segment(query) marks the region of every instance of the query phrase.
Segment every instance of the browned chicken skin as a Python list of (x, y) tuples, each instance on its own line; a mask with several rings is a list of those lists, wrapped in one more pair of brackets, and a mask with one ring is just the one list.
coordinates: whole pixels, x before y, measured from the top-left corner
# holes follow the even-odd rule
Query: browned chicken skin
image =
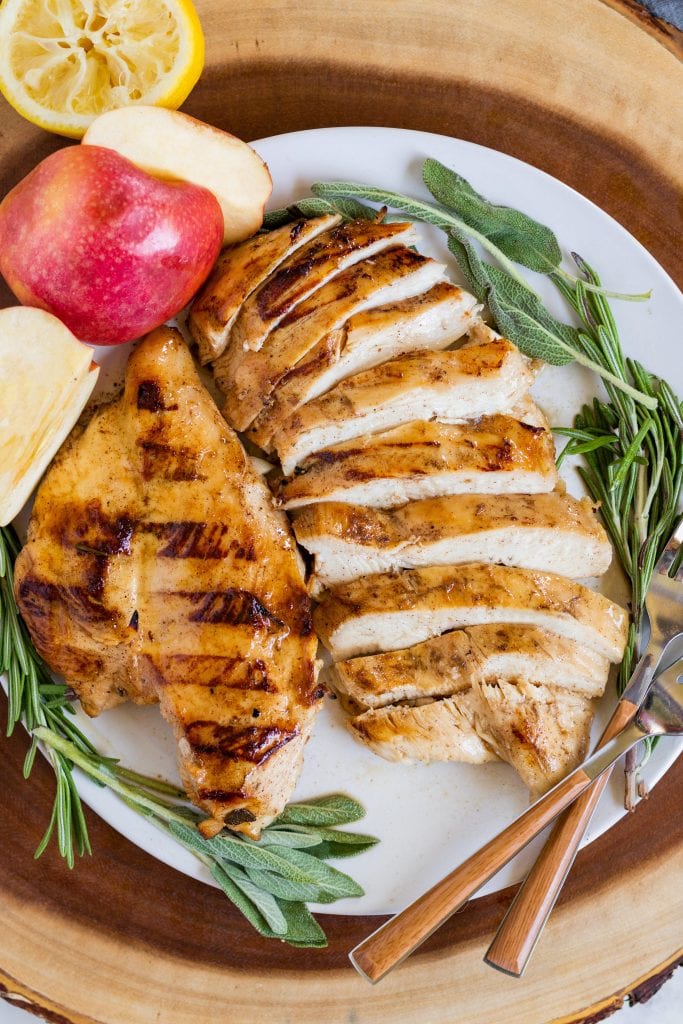
[(296, 782), (305, 745), (323, 694), (317, 682), (316, 641), (294, 543), (285, 517), (274, 509), (271, 496), (198, 378), (189, 352), (177, 331), (161, 327), (140, 344), (129, 360), (124, 393), (118, 401), (98, 411), (84, 431), (65, 446), (39, 488), (26, 546), (17, 560), (15, 586), (18, 604), (40, 654), (75, 690), (91, 716), (128, 698), (140, 703), (158, 702), (177, 736), (182, 778), (191, 798), (211, 816), (204, 831), (214, 833), (224, 824), (253, 837), (282, 810)]

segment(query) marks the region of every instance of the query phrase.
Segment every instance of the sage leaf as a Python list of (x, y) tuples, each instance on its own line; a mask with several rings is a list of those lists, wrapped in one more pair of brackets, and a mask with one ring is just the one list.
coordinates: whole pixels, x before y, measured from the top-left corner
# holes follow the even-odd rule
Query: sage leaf
[(336, 212), (340, 213), (346, 220), (354, 220), (359, 219), (374, 220), (377, 216), (377, 211), (373, 208), (367, 206), (352, 197), (346, 198), (339, 197), (331, 204)]
[[(314, 833), (311, 833), (309, 827), (292, 825), (289, 828), (302, 834), (312, 834), (316, 836), (316, 845), (324, 841), (331, 841), (343, 844), (370, 846), (375, 845), (380, 841), (377, 838), (366, 834), (351, 832), (340, 829), (319, 827), (315, 829)], [(268, 836), (273, 834), (269, 831)]]
[(289, 824), (319, 826), (332, 826), (350, 823), (361, 819), (365, 815), (365, 811), (361, 804), (349, 797), (339, 794), (303, 802), (289, 804), (276, 820), (277, 824)]
[(282, 936), (286, 934), (288, 930), (287, 922), (277, 902), (272, 894), (256, 885), (246, 873), (232, 864), (223, 863), (222, 867), (225, 873), (257, 909), (273, 932), (277, 935)]
[(311, 856), (317, 857), (323, 860), (353, 857), (362, 853), (376, 845), (379, 840), (373, 839), (373, 841), (365, 844), (350, 844), (325, 841), (308, 851)]
[(452, 228), (448, 234), (448, 249), (455, 258), (461, 272), (472, 294), (481, 302), (486, 302), (492, 285), (488, 273), (488, 264), (482, 261), (468, 237), (457, 229)]
[(374, 220), (377, 216), (377, 211), (353, 198), (338, 197), (331, 201), (313, 196), (309, 196), (300, 199), (286, 207), (266, 213), (263, 220), (263, 229), (270, 230), (282, 226), (296, 219), (303, 217), (307, 219), (325, 215), (338, 214), (346, 220), (355, 220), (359, 219)]
[(334, 902), (337, 897), (327, 893), (312, 883), (295, 882), (272, 873), (255, 869), (246, 869), (246, 872), (253, 883), (281, 900), (292, 901)]
[(308, 882), (339, 898), (363, 895), (363, 890), (360, 885), (348, 876), (319, 859), (304, 851), (287, 848), (279, 848), (279, 855), (300, 872), (299, 880)]
[(426, 186), (437, 201), (457, 214), (469, 226), (484, 235), (508, 257), (516, 262), (533, 270), (547, 274), (559, 267), (562, 257), (560, 246), (552, 230), (518, 210), (492, 203), (476, 192), (467, 180), (435, 159), (426, 159), (423, 166), (423, 179)]
[(269, 849), (265, 843), (261, 844), (249, 843), (232, 836), (220, 835), (212, 839), (204, 839), (196, 830), (177, 822), (169, 822), (169, 828), (172, 833), (187, 845), (201, 853), (204, 857), (211, 856), (224, 863), (235, 863), (244, 868), (252, 868), (272, 871), (297, 882), (317, 881), (284, 855), (291, 852), (285, 847), (273, 847)]
[(307, 948), (323, 948), (327, 946), (327, 939), (323, 930), (307, 908), (303, 903), (283, 902), (280, 907), (287, 922), (288, 930), (286, 940), (292, 946)]
[(264, 831), (263, 836), (263, 841), (272, 846), (284, 846), (292, 848), (304, 849), (318, 845), (321, 840), (317, 832), (312, 832), (304, 829), (300, 832), (288, 831), (277, 829), (269, 829)]
[(331, 203), (315, 197), (305, 197), (286, 207), (271, 211), (265, 214), (262, 227), (269, 230), (282, 226), (301, 217), (308, 218), (332, 214), (337, 212)]
[(275, 934), (260, 913), (253, 904), (233, 881), (221, 865), (214, 863), (211, 867), (211, 874), (224, 893), (255, 929), (258, 933), (267, 938), (282, 937)]
[(516, 344), (523, 353), (531, 357), (541, 359), (554, 365), (565, 365), (578, 357), (578, 333), (576, 329), (555, 319), (534, 295), (503, 271), (491, 265), (486, 265), (491, 284), (488, 295), (488, 304), (500, 332)]

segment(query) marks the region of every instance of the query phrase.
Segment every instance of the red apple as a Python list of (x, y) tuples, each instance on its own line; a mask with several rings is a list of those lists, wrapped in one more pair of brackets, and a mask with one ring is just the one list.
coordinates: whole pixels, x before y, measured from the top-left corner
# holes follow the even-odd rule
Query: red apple
[(223, 214), (216, 198), (206, 188), (190, 183), (156, 179), (113, 150), (96, 146), (63, 148), (45, 159), (7, 195), (0, 205), (0, 270), (21, 303), (53, 312), (78, 338), (100, 344), (118, 344), (141, 336), (181, 311), (204, 281), (215, 262), (223, 240)]

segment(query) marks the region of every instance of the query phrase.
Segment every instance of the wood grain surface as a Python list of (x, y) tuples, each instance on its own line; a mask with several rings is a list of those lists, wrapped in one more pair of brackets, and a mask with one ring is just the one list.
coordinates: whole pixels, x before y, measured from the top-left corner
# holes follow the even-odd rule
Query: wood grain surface
[[(331, 947), (326, 952), (299, 950), (259, 939), (218, 893), (151, 859), (88, 813), (95, 855), (69, 871), (52, 852), (36, 864), (32, 856), (49, 816), (53, 787), (50, 771), (40, 759), (29, 784), (20, 777), (26, 739), (18, 734), (3, 746), (0, 762), (0, 986), (55, 1021), (107, 1024), (203, 1024), (217, 1018), (240, 1024), (297, 1022), (424, 1024), (541, 1024), (598, 1020), (619, 1006), (627, 993), (645, 994), (681, 959), (683, 832), (680, 808), (683, 763), (678, 763), (639, 809), (580, 855), (527, 976), (515, 981), (484, 966), (482, 955), (512, 896), (509, 891), (474, 901), (436, 933), (409, 962), (373, 989), (347, 964), (347, 952), (380, 923), (378, 918), (325, 917)], [(630, 229), (680, 282), (683, 278), (681, 259), (683, 74), (675, 53), (679, 40), (650, 23), (645, 32), (624, 3), (595, 0), (471, 0), (466, 5), (445, 0), (315, 2), (200, 0), (197, 5), (207, 36), (207, 69), (184, 109), (246, 138), (328, 125), (363, 124), (416, 128), (465, 138), (508, 152), (548, 171), (590, 197)], [(32, 129), (4, 104), (0, 108), (0, 194), (64, 141)]]

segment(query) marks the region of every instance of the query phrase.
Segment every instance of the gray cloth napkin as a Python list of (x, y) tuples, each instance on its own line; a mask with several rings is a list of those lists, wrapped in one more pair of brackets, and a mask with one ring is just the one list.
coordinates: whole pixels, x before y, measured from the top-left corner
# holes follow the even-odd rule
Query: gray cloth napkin
[(678, 28), (683, 30), (683, 0), (640, 0), (641, 3), (647, 10)]

